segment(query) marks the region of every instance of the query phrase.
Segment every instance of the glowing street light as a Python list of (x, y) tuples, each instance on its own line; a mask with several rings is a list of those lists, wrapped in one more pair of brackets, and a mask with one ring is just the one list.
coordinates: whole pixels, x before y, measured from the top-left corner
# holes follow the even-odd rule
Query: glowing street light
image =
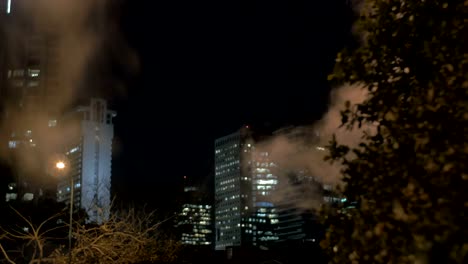
[[(69, 220), (69, 232), (68, 236), (69, 248), (69, 259), (68, 263), (72, 264), (72, 256), (71, 252), (72, 246), (72, 233), (73, 213), (74, 193), (74, 185), (73, 178), (71, 175), (67, 175), (70, 177), (70, 210), (69, 215), (70, 213)], [(60, 160), (56, 162), (55, 166), (60, 172), (64, 172), (66, 168), (66, 165), (64, 161)]]
[(62, 161), (58, 161), (56, 164), (56, 168), (60, 170), (66, 169), (65, 168), (65, 163)]

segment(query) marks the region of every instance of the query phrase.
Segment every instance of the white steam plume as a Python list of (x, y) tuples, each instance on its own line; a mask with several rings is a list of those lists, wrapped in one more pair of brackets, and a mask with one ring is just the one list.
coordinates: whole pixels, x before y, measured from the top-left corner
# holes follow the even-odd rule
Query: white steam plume
[[(307, 127), (298, 127), (287, 133), (281, 134), (259, 144), (258, 149), (269, 149), (271, 160), (278, 164), (279, 169), (276, 173), (281, 184), (275, 194), (275, 200), (280, 201), (290, 199), (291, 193), (300, 192), (308, 195), (300, 201), (299, 207), (306, 208), (316, 208), (323, 200), (316, 187), (303, 185), (293, 185), (289, 184), (287, 172), (291, 171), (306, 170), (308, 175), (315, 177), (321, 183), (333, 186), (341, 185), (341, 164), (323, 161), (328, 152), (323, 147), (327, 145), (331, 139), (333, 134), (335, 134), (338, 142), (355, 148), (359, 142), (361, 142), (363, 134), (363, 129), (371, 129), (367, 127), (361, 129), (355, 128), (351, 131), (341, 126), (341, 116), (340, 112), (344, 109), (346, 101), (350, 101), (351, 106), (361, 103), (367, 98), (367, 90), (361, 85), (343, 85), (332, 90), (330, 98), (330, 104), (328, 110), (318, 122)], [(317, 139), (317, 133), (320, 135)]]
[[(88, 76), (93, 76), (90, 65), (95, 61), (95, 57), (105, 49), (105, 43), (113, 43), (113, 48), (120, 47), (119, 54), (134, 55), (125, 44), (108, 10), (113, 1), (103, 0), (38, 0), (32, 1), (18, 0), (12, 2), (11, 11), (8, 22), (0, 26), (5, 33), (9, 65), (3, 71), (19, 69), (26, 69), (27, 65), (23, 61), (25, 53), (33, 49), (39, 50), (40, 84), (40, 93), (25, 97), (21, 100), (14, 96), (3, 98), (4, 104), (4, 116), (0, 120), (0, 129), (4, 135), (12, 126), (17, 131), (22, 133), (28, 130), (32, 130), (32, 139), (37, 146), (34, 151), (30, 151), (31, 155), (15, 154), (13, 158), (10, 151), (0, 147), (0, 159), (14, 160), (18, 170), (34, 171), (45, 166), (50, 155), (57, 151), (57, 147), (62, 146), (65, 141), (64, 132), (52, 131), (48, 128), (48, 122), (50, 118), (58, 117), (76, 103), (77, 97), (82, 96), (84, 87), (91, 86), (94, 91), (102, 88)], [(136, 63), (135, 56), (122, 56), (130, 59), (129, 63), (133, 68)], [(74, 131), (78, 124), (72, 124), (66, 130)], [(0, 88), (7, 90), (7, 86)]]

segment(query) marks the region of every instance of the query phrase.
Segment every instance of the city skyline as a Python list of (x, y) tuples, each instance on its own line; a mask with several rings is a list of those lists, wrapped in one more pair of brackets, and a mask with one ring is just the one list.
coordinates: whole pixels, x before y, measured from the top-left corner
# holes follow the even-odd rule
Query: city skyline
[[(310, 125), (319, 119), (326, 110), (330, 99), (330, 87), (327, 81), (327, 74), (331, 71), (337, 51), (350, 43), (351, 8), (342, 0), (310, 5), (305, 1), (283, 5), (278, 1), (253, 1), (251, 5), (245, 2), (227, 3), (185, 3), (181, 6), (175, 4), (147, 2), (137, 5), (127, 2), (122, 12), (123, 33), (140, 59), (140, 71), (131, 81), (125, 96), (116, 102), (119, 115), (116, 119), (116, 145), (122, 150), (116, 153), (117, 165), (114, 179), (119, 186), (123, 186), (120, 193), (124, 196), (127, 190), (134, 189), (129, 196), (151, 193), (151, 185), (163, 193), (167, 186), (179, 186), (184, 175), (207, 181), (213, 181), (214, 160), (214, 139), (230, 133), (247, 124), (257, 129), (272, 130), (288, 125)], [(144, 144), (138, 143), (139, 134), (151, 134)], [(133, 132), (125, 125), (132, 121), (137, 128)], [(145, 24), (153, 25), (150, 37), (147, 30), (143, 30)], [(148, 174), (148, 164), (158, 167)], [(131, 153), (141, 153), (135, 159)], [(129, 181), (137, 178), (142, 181)], [(144, 185), (149, 187), (143, 192)]]
[(214, 263), (348, 263), (466, 263), (466, 216), (461, 208), (466, 207), (468, 120), (468, 89), (466, 47), (468, 28), (462, 23), (467, 15), (467, 2), (344, 0), (321, 1), (245, 0), (218, 1), (0, 0), (0, 198), (0, 260), (12, 263), (58, 262), (79, 263)]
[[(51, 21), (65, 18), (69, 9), (76, 9), (85, 14), (93, 14), (93, 21), (109, 21), (100, 26), (91, 25), (92, 30), (79, 36), (75, 43), (82, 43), (88, 49), (80, 49), (80, 45), (69, 43), (67, 28), (54, 27), (54, 35), (59, 41), (53, 45), (59, 55), (77, 53), (72, 57), (63, 57), (57, 74), (63, 84), (56, 108), (60, 111), (87, 101), (91, 97), (101, 97), (107, 100), (111, 109), (115, 109), (119, 114), (115, 119), (115, 131), (112, 168), (114, 193), (125, 200), (148, 201), (157, 204), (166, 191), (180, 187), (184, 175), (207, 184), (214, 179), (213, 140), (247, 124), (258, 130), (274, 130), (286, 125), (310, 125), (321, 117), (330, 99), (330, 88), (326, 78), (333, 65), (336, 52), (350, 43), (351, 11), (345, 0), (316, 4), (301, 1), (285, 5), (278, 1), (263, 1), (223, 3), (186, 3), (180, 5), (150, 1), (138, 4), (125, 0), (114, 15), (102, 8), (87, 1), (74, 6), (48, 5), (46, 0), (38, 4), (36, 20), (44, 15), (51, 14)], [(6, 19), (15, 18), (26, 1), (10, 2), (8, 13), (4, 10)], [(72, 26), (70, 32), (84, 32), (80, 12), (68, 18)], [(40, 24), (37, 30), (49, 32), (48, 23)], [(64, 66), (70, 67), (71, 74), (64, 74)], [(115, 25), (115, 31), (106, 31), (112, 28), (103, 26)], [(83, 79), (68, 87), (78, 77)], [(144, 31), (145, 25), (153, 25)], [(79, 71), (83, 65), (91, 65)]]

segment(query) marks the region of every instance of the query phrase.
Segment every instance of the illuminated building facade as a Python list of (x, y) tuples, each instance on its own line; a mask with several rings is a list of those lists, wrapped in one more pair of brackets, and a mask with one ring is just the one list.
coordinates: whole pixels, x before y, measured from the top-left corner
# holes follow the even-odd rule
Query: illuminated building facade
[(250, 136), (250, 130), (247, 128), (243, 128), (236, 132), (215, 140), (215, 250), (225, 250), (227, 247), (242, 246), (242, 229), (241, 225), (245, 225), (245, 217), (249, 215), (249, 210), (252, 206), (250, 188), (251, 176), (249, 172), (249, 165), (253, 141)]
[(269, 247), (271, 243), (277, 240), (276, 230), (278, 222), (278, 215), (276, 205), (276, 203), (273, 203), (272, 194), (276, 189), (278, 184), (278, 178), (274, 171), (276, 164), (272, 162), (267, 151), (254, 148), (251, 160), (251, 177), (252, 209), (250, 215), (247, 219), (245, 229), (245, 233), (250, 234), (252, 245), (261, 247), (265, 249)]
[(317, 243), (322, 239), (323, 229), (320, 225), (317, 218), (317, 213), (313, 204), (320, 202), (320, 197), (322, 194), (322, 187), (321, 183), (317, 182), (314, 177), (308, 176), (306, 171), (302, 170), (289, 174), (288, 186), (288, 192), (284, 194), (283, 198), (276, 203), (279, 217), (279, 223), (276, 230), (279, 239), (276, 241), (278, 246), (297, 246), (301, 244), (312, 243)]
[(186, 245), (201, 246), (211, 246), (213, 242), (213, 236), (212, 205), (208, 204), (207, 201), (199, 191), (198, 188), (192, 186), (188, 186), (184, 188), (185, 198), (181, 211), (177, 218), (176, 227), (180, 236), (181, 243)]
[(58, 202), (62, 202), (69, 203), (71, 191), (70, 181), (69, 177), (73, 177), (74, 187), (74, 205), (85, 210), (88, 216), (88, 222), (98, 223), (99, 224), (108, 219), (111, 202), (110, 192), (111, 182), (111, 173), (112, 143), (114, 130), (112, 120), (117, 114), (113, 111), (107, 109), (107, 104), (105, 100), (101, 99), (91, 99), (90, 105), (79, 107), (74, 111), (66, 115), (60, 121), (60, 128), (63, 129), (64, 136), (70, 139), (65, 148), (69, 166), (66, 176), (62, 178), (57, 187), (57, 198)]
[[(278, 217), (279, 222), (275, 231), (278, 237), (276, 242), (276, 246), (285, 247), (309, 246), (318, 247), (318, 242), (323, 238), (324, 230), (318, 220), (318, 213), (316, 209), (323, 203), (329, 203), (340, 202), (341, 198), (337, 197), (331, 190), (332, 186), (323, 183), (324, 175), (313, 175), (307, 168), (307, 164), (297, 167), (286, 166), (285, 164), (278, 163), (277, 171), (282, 175), (279, 189), (284, 190), (276, 202)], [(300, 156), (302, 152), (310, 155), (315, 152), (317, 157), (321, 157), (325, 148), (319, 145), (319, 132), (310, 127), (291, 127), (282, 128), (272, 133), (276, 136), (281, 136), (288, 140), (289, 144), (294, 144), (296, 153)]]
[(215, 140), (215, 229), (216, 233), (215, 250), (223, 250), (227, 248), (245, 246), (261, 247), (278, 238), (274, 233), (274, 225), (278, 223), (274, 205), (271, 201), (270, 196), (277, 183), (277, 179), (270, 169), (274, 165), (269, 159), (267, 151), (256, 150), (254, 136), (251, 130), (247, 127), (242, 127), (239, 131)]

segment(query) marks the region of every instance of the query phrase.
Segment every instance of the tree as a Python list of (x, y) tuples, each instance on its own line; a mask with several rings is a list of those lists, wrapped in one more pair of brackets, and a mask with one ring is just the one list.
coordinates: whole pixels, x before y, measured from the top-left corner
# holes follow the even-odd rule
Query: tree
[(329, 158), (343, 165), (343, 195), (357, 204), (354, 210), (340, 209), (328, 217), (329, 229), (322, 245), (329, 253), (332, 263), (467, 263), (468, 237), (466, 212), (468, 204), (466, 193), (468, 174), (466, 162), (468, 158), (468, 29), (467, 25), (468, 1), (445, 1), (363, 0), (359, 3), (359, 17), (355, 25), (362, 42), (355, 50), (338, 53), (335, 69), (330, 78), (336, 85), (345, 83), (362, 85), (370, 93), (366, 101), (354, 106), (346, 104), (342, 113), (343, 126), (349, 129), (358, 129), (364, 126), (373, 126), (376, 133), (364, 133), (360, 146), (343, 146), (335, 139), (331, 140)]
[[(73, 242), (71, 254), (73, 263), (177, 263), (180, 246), (179, 242), (167, 236), (160, 227), (163, 221), (156, 221), (153, 213), (140, 212), (132, 209), (111, 213), (109, 219), (100, 225), (85, 225), (75, 221), (73, 228)], [(0, 229), (0, 259), (8, 263), (67, 263), (69, 259), (68, 248), (65, 243), (53, 243), (64, 239), (64, 234), (58, 237), (54, 231), (59, 230), (68, 231), (67, 224), (57, 224), (58, 215), (54, 215), (37, 225), (19, 212), (14, 210), (22, 220), (16, 228)], [(20, 248), (28, 249), (20, 252), (13, 250), (18, 244)], [(5, 244), (9, 244), (11, 248), (5, 247)]]
[[(162, 222), (154, 222), (154, 213), (144, 213), (132, 209), (124, 211), (112, 213), (107, 221), (99, 225), (83, 225), (77, 224), (73, 235), (75, 242), (73, 246), (72, 255), (73, 263), (167, 263), (176, 260), (179, 247), (179, 242), (166, 237), (159, 227)], [(57, 263), (65, 263), (68, 259), (68, 253), (64, 250), (58, 249), (52, 256)]]
[(50, 254), (51, 250), (49, 250), (54, 239), (50, 238), (55, 235), (60, 234), (60, 230), (64, 230), (64, 225), (54, 225), (52, 220), (57, 220), (61, 213), (55, 214), (44, 220), (38, 224), (35, 224), (32, 220), (27, 218), (17, 210), (11, 207), (12, 211), (18, 216), (20, 220), (14, 228), (10, 227), (6, 229), (2, 228), (0, 230), (0, 241), (5, 240), (10, 241), (9, 246), (15, 248), (16, 246), (16, 250), (12, 250), (4, 247), (4, 243), (0, 243), (0, 249), (6, 262), (11, 263), (15, 263), (19, 261), (26, 263), (40, 263), (44, 260), (46, 255)]

